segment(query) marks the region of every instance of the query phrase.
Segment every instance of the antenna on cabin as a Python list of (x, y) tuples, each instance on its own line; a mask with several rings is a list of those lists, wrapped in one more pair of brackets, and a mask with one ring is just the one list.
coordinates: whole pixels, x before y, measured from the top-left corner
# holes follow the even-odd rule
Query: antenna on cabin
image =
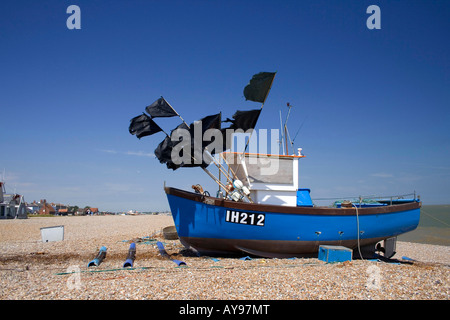
[(279, 111), (280, 117), (280, 134), (281, 136), (279, 142), (279, 150), (282, 150), (283, 155), (284, 154), (284, 150), (283, 137), (283, 131), (282, 118), (282, 114), (281, 110)]
[(299, 127), (294, 137), (291, 142), (292, 148), (294, 148), (294, 142), (303, 126), (305, 122), (308, 117), (307, 115)]
[(287, 106), (289, 109), (286, 118), (284, 126), (284, 130), (285, 142), (286, 148), (285, 153), (287, 156), (288, 152), (288, 137), (292, 147), (293, 142), (290, 138), (289, 132), (287, 128), (287, 122), (289, 118), (292, 106), (289, 102), (287, 102)]

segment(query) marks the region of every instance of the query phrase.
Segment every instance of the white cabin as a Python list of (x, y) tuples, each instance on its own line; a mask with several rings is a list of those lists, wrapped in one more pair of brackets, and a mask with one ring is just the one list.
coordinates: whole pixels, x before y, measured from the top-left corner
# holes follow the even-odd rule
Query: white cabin
[[(261, 204), (267, 204), (287, 206), (293, 206), (304, 205), (299, 197), (299, 192), (303, 193), (307, 190), (307, 198), (309, 198), (309, 189), (299, 189), (298, 172), (298, 163), (299, 159), (304, 157), (304, 155), (280, 155), (247, 153), (237, 153), (229, 152), (224, 154), (226, 160), (230, 168), (251, 192), (250, 196), (253, 202)], [(309, 199), (308, 206), (312, 206)]]

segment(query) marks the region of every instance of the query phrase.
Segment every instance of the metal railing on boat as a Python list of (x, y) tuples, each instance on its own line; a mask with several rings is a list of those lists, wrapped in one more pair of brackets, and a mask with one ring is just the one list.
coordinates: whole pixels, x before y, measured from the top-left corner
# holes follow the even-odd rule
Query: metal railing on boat
[(379, 196), (374, 195), (362, 196), (339, 197), (321, 198), (313, 198), (312, 201), (333, 201), (335, 202), (340, 200), (344, 201), (345, 200), (351, 200), (355, 205), (359, 203), (360, 207), (364, 202), (373, 201), (380, 201), (387, 202), (391, 205), (397, 201), (405, 199), (414, 199), (412, 200), (420, 199), (420, 196), (416, 196), (416, 190), (412, 193), (399, 195)]

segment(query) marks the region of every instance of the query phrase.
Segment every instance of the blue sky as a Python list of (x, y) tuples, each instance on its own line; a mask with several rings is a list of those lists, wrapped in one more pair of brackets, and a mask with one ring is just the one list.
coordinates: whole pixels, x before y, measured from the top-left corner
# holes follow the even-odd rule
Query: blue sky
[[(304, 122), (294, 143), (307, 157), (299, 161), (300, 185), (311, 188), (312, 198), (402, 194), (417, 191), (425, 204), (450, 203), (450, 42), (450, 1), (265, 1), (257, 0), (223, 1), (4, 1), (0, 2), (0, 170), (5, 172), (6, 191), (22, 193), (27, 201), (43, 199), (74, 205), (98, 207), (102, 210), (164, 210), (168, 208), (162, 184), (188, 189), (199, 182), (214, 195), (217, 190), (215, 183), (197, 167), (170, 171), (153, 156), (153, 150), (164, 137), (162, 133), (138, 139), (128, 133), (129, 121), (162, 94), (188, 122), (221, 111), (224, 117), (231, 117), (235, 110), (259, 109), (260, 104), (245, 100), (242, 92), (252, 75), (261, 71), (278, 72), (256, 128), (279, 128), (279, 111), (286, 112), (286, 101), (294, 105), (289, 122), (292, 136)], [(73, 3), (81, 8), (81, 30), (68, 30), (66, 8)], [(368, 30), (366, 8), (373, 3), (381, 8), (381, 30)], [(179, 123), (177, 118), (156, 119), (167, 132)]]

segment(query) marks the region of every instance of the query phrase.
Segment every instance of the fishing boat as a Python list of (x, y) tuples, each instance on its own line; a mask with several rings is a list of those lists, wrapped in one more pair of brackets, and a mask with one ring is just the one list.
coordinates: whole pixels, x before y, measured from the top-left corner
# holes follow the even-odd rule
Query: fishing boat
[[(248, 187), (254, 195), (254, 203), (233, 201), (165, 186), (165, 190), (180, 240), (184, 246), (192, 248), (204, 255), (243, 253), (264, 257), (297, 257), (317, 255), (320, 245), (331, 245), (342, 246), (355, 250), (355, 255), (370, 256), (377, 250), (376, 244), (382, 241), (394, 241), (398, 235), (414, 230), (419, 223), (421, 202), (418, 198), (396, 200), (382, 199), (368, 206), (360, 203), (342, 202), (346, 205), (335, 207), (313, 206), (309, 189), (299, 188), (296, 173), (296, 166), (301, 156), (271, 155), (255, 155), (244, 153), (244, 160), (240, 165), (246, 167), (242, 171), (247, 172)], [(259, 165), (250, 165), (251, 157), (258, 157), (266, 161), (278, 161), (283, 168), (276, 181), (257, 176)]]
[[(305, 157), (299, 147), (295, 154), (291, 140), (292, 153), (288, 152), (288, 139), (287, 122), (292, 106), (288, 103), (289, 111), (283, 128), (286, 145), (283, 153), (263, 153), (247, 152), (248, 143), (272, 85), (276, 73), (262, 72), (253, 76), (244, 90), (245, 99), (262, 103), (260, 109), (236, 112), (232, 117), (222, 121), (221, 113), (205, 117), (189, 125), (162, 96), (146, 108), (146, 112), (130, 120), (129, 132), (139, 138), (161, 132), (167, 135), (155, 150), (156, 157), (170, 169), (175, 170), (184, 167), (200, 167), (220, 186), (216, 196), (212, 196), (199, 185), (193, 185), (194, 192), (164, 186), (178, 236), (183, 245), (205, 255), (217, 255), (243, 253), (263, 257), (295, 257), (317, 255), (320, 245), (334, 245), (349, 248), (362, 257), (366, 254), (371, 255), (377, 250), (384, 251), (386, 257), (391, 257), (395, 252), (395, 242), (398, 235), (414, 230), (419, 223), (421, 202), (415, 194), (410, 198), (379, 198), (369, 201), (365, 199), (345, 199), (331, 207), (315, 205), (311, 198), (310, 189), (300, 188), (298, 176), (299, 160)], [(228, 130), (251, 131), (243, 152), (226, 151), (230, 148), (229, 140), (232, 135)], [(153, 119), (178, 116), (184, 122), (167, 134)], [(219, 133), (211, 144), (196, 141), (193, 137), (197, 133), (204, 135), (210, 128)], [(219, 177), (215, 176), (207, 167), (213, 164), (219, 169)], [(221, 128), (223, 122), (232, 122), (229, 128)], [(179, 154), (181, 149), (184, 159), (175, 159)], [(223, 137), (223, 145), (216, 145)], [(209, 154), (208, 160), (202, 157)], [(224, 183), (220, 176), (226, 177)]]

